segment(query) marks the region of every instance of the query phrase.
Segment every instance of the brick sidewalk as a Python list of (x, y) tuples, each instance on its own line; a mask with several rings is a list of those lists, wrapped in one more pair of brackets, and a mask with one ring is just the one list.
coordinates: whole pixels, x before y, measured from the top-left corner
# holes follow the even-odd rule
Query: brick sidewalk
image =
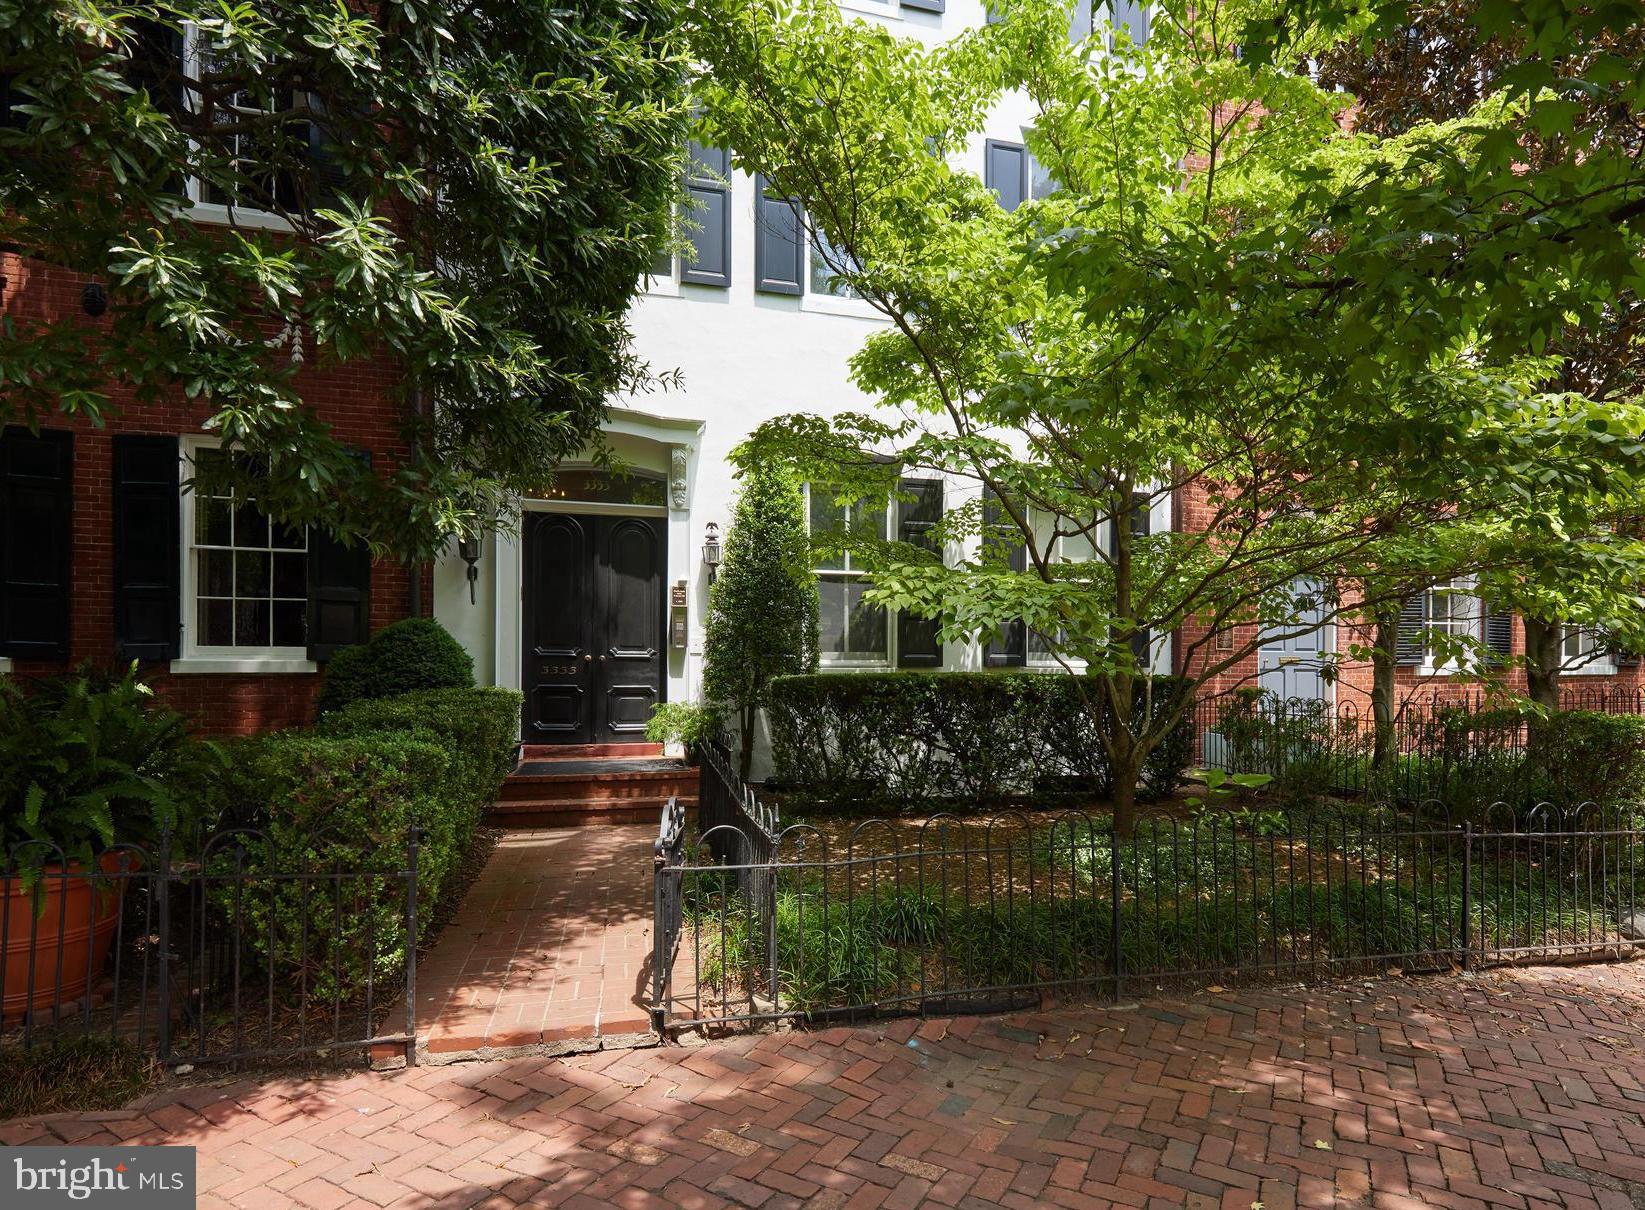
[(779, 1034), (677, 1048), (425, 1067), (399, 1073), (177, 1089), (151, 1098), (139, 1111), (0, 1125), (0, 1142), (197, 1144), (203, 1207), (515, 1205), (794, 1206), (1256, 1206), (1638, 1207), (1645, 1204), (1645, 1067), (1639, 1028), (1645, 1017), (1645, 965), (1562, 969), (1224, 994), (1124, 1008), (1073, 1007), (1042, 1013)]

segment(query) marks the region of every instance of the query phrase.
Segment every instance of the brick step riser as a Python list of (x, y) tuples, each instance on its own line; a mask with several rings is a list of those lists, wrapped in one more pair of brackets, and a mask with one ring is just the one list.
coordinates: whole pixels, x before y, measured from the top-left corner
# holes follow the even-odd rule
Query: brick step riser
[(591, 758), (651, 757), (662, 756), (664, 745), (647, 743), (611, 743), (584, 745), (559, 745), (525, 744), (521, 750), (522, 760), (586, 759)]
[[(626, 802), (530, 802), (498, 803), (485, 817), (487, 824), (500, 827), (535, 828), (573, 827), (599, 823), (620, 824), (658, 824), (665, 800), (650, 801), (633, 800)], [(687, 812), (696, 810), (696, 800), (681, 797), (680, 804)]]
[(598, 778), (540, 781), (529, 779), (511, 779), (505, 782), (499, 795), (500, 802), (539, 801), (599, 802), (644, 799), (664, 800), (671, 796), (697, 796), (699, 783), (696, 777), (670, 776), (647, 781), (603, 779)]

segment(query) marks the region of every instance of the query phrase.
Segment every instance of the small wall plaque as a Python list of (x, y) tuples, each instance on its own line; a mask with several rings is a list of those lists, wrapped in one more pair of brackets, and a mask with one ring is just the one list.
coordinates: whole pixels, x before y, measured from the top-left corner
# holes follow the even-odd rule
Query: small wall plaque
[(681, 579), (673, 584), (670, 591), (671, 601), (671, 606), (675, 608), (685, 608), (687, 604), (687, 582)]

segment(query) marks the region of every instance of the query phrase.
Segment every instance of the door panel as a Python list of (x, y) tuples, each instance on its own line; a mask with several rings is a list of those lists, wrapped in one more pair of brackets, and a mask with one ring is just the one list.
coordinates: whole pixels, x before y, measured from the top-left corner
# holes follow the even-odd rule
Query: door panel
[(661, 518), (537, 514), (527, 517), (525, 593), (522, 602), (526, 696), (524, 732), (528, 742), (597, 743), (641, 739), (652, 709), (661, 698), (664, 540)]
[(557, 514), (530, 514), (527, 519), (525, 592), (523, 602), (526, 703), (525, 735), (528, 742), (590, 743), (589, 683), (594, 674), (592, 655), (593, 543), (587, 518)]
[(661, 543), (656, 523), (649, 518), (614, 518), (607, 521), (601, 570), (601, 596), (605, 635), (601, 658), (605, 697), (602, 710), (608, 740), (639, 740), (661, 691)]
[[(1326, 621), (1327, 609), (1322, 586), (1310, 580), (1296, 581), (1291, 591), (1295, 604), (1293, 617), (1288, 621), (1274, 624), (1275, 637), (1263, 641), (1258, 658), (1259, 688), (1283, 700), (1298, 698), (1310, 701), (1330, 701), (1330, 687), (1323, 673), (1325, 663), (1320, 654), (1335, 650), (1335, 626)], [(1301, 634), (1285, 634), (1284, 632), (1314, 623), (1313, 629)]]

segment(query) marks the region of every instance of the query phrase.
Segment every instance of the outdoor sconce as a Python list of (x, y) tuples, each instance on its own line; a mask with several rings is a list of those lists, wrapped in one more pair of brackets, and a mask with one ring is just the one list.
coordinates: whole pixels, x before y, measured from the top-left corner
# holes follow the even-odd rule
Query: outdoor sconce
[(481, 544), (475, 536), (465, 535), (458, 540), (458, 553), (466, 565), (466, 576), (470, 590), (471, 604), (476, 603), (476, 584), (479, 576), (478, 565), (481, 555)]
[(94, 318), (102, 316), (107, 310), (108, 300), (104, 287), (100, 283), (92, 282), (84, 286), (81, 296), (81, 306), (85, 314)]
[(702, 551), (704, 564), (707, 568), (709, 583), (713, 585), (717, 576), (717, 570), (722, 562), (723, 552), (718, 525), (712, 521), (707, 523)]

